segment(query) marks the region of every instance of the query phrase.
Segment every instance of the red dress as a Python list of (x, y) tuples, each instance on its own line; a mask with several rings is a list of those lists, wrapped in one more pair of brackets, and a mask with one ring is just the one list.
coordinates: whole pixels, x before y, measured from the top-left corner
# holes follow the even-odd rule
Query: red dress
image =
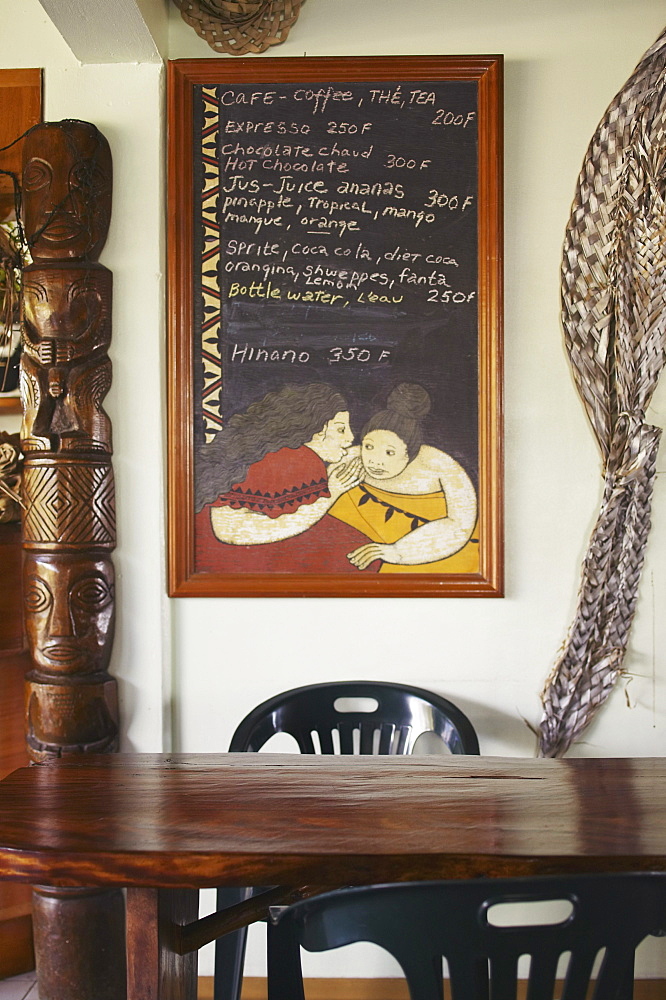
[(221, 542), (214, 536), (210, 515), (211, 507), (226, 506), (236, 509), (244, 508), (274, 518), (293, 512), (304, 504), (311, 504), (322, 497), (330, 497), (327, 470), (323, 461), (306, 445), (297, 449), (283, 448), (266, 456), (251, 466), (244, 481), (234, 485), (213, 504), (205, 507), (195, 517), (196, 573), (359, 573), (347, 558), (347, 554), (367, 542), (368, 538), (356, 529), (326, 514), (317, 522), (298, 535), (279, 541), (256, 545), (237, 545)]

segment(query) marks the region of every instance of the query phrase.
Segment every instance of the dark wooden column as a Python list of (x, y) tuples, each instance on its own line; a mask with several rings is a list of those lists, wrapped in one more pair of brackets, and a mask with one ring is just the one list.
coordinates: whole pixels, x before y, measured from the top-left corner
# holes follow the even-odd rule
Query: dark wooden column
[[(111, 212), (112, 164), (107, 139), (90, 123), (69, 120), (38, 125), (28, 133), (24, 144), (22, 181), (23, 225), (33, 262), (23, 270), (21, 394), (22, 400), (24, 595), (26, 626), (31, 663), (26, 679), (26, 723), (28, 751), (35, 763), (68, 754), (116, 751), (118, 742), (118, 712), (115, 680), (108, 673), (115, 619), (114, 576), (111, 555), (116, 538), (111, 426), (102, 404), (111, 383), (111, 365), (107, 352), (111, 337), (112, 274), (97, 261), (106, 239)], [(122, 1000), (125, 994), (124, 919), (121, 891), (80, 890), (39, 887), (34, 892), (35, 943), (41, 1000)]]
[[(23, 677), (28, 659), (25, 645), (21, 596), (21, 538), (20, 523), (0, 523), (0, 678), (0, 778), (27, 763), (22, 721)], [(31, 895), (29, 886), (4, 882), (0, 886), (0, 978), (16, 975), (34, 968), (34, 961), (32, 941)]]

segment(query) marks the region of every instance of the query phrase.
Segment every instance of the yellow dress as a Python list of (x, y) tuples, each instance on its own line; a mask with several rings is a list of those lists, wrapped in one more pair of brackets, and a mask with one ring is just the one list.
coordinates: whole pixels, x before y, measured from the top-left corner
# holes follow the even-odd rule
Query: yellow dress
[[(363, 532), (373, 542), (394, 543), (421, 525), (447, 516), (447, 505), (443, 491), (415, 495), (390, 492), (364, 483), (343, 494), (330, 508), (329, 514)], [(380, 573), (440, 573), (475, 574), (479, 572), (478, 522), (470, 539), (459, 551), (446, 558), (425, 564), (411, 565), (381, 564)]]

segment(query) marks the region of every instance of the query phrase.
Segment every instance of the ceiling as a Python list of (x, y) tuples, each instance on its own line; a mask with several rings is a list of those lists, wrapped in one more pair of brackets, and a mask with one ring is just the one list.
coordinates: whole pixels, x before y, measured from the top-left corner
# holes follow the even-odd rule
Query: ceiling
[(42, 7), (62, 36), (80, 63), (158, 62), (167, 55), (166, 50), (169, 0), (70, 0), (39, 0)]

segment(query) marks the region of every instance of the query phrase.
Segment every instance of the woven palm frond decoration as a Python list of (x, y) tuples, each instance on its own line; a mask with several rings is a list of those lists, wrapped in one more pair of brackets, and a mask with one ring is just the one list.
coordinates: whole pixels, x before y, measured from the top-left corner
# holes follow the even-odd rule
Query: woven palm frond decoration
[(647, 52), (605, 114), (592, 139), (584, 161), (565, 238), (562, 269), (562, 314), (566, 344), (575, 382), (600, 447), (603, 462), (604, 486), (601, 508), (583, 565), (576, 612), (561, 654), (544, 688), (538, 755), (550, 758), (563, 755), (594, 717), (622, 673), (650, 524), (651, 501), (661, 429), (646, 423), (645, 414), (664, 365), (666, 346), (666, 213), (664, 199), (666, 152), (666, 31)]
[(181, 10), (181, 16), (216, 51), (234, 55), (259, 54), (271, 46), (284, 42), (299, 15), (303, 0), (174, 0), (175, 5)]

